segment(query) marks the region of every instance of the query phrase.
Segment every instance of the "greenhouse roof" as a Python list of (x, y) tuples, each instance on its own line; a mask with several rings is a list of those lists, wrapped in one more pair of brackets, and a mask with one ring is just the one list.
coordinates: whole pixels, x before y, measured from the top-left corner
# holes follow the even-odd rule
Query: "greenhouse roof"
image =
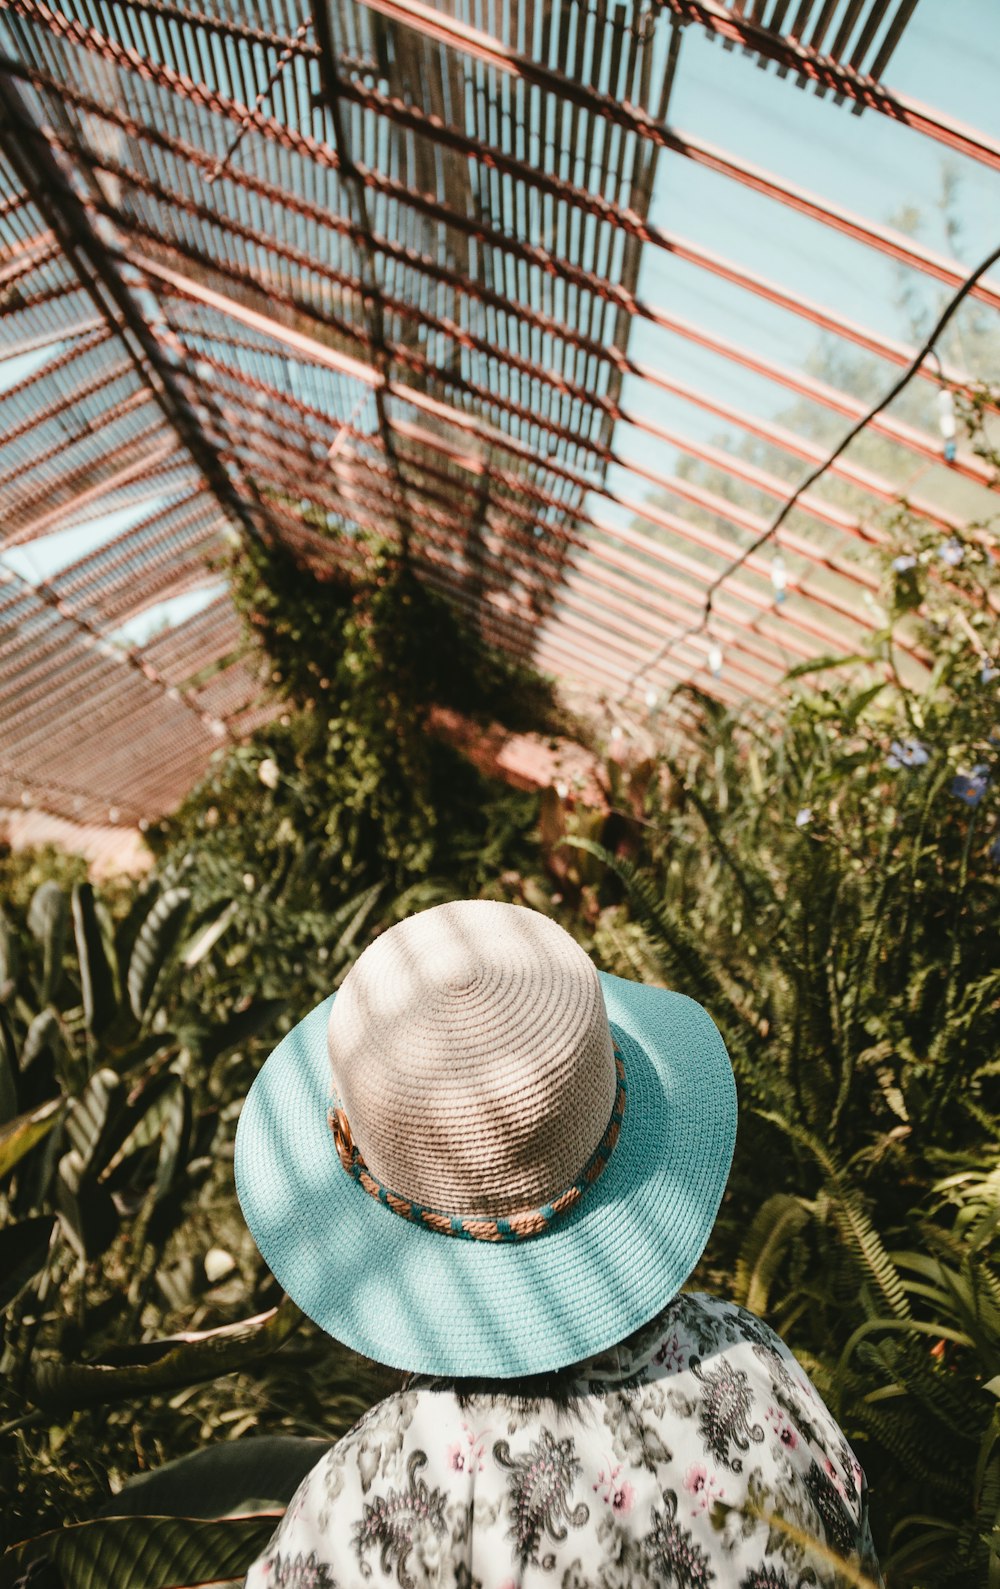
[[(369, 530), (403, 542), (424, 580), (455, 602), (485, 636), (628, 720), (683, 710), (689, 684), (729, 705), (766, 708), (792, 666), (857, 646), (884, 621), (878, 550), (891, 536), (886, 513), (902, 493), (943, 539), (988, 512), (990, 471), (963, 436), (944, 454), (951, 399), (983, 379), (999, 346), (1000, 272), (974, 272), (1000, 240), (1000, 16), (986, 0), (556, 0), (320, 1), (10, 0), (0, 19), (0, 490), (0, 806), (20, 803), (84, 822), (139, 823), (172, 807), (223, 742), (237, 740), (269, 713), (217, 565), (247, 537), (281, 537), (314, 572), (350, 580)], [(957, 296), (964, 299), (897, 396), (878, 408)]]

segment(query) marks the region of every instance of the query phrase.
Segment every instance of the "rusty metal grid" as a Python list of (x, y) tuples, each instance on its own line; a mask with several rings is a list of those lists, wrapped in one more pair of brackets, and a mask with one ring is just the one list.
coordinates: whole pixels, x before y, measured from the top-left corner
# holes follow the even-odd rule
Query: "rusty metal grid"
[[(859, 400), (781, 358), (715, 333), (690, 310), (643, 287), (639, 270), (646, 255), (682, 263), (899, 368), (909, 348), (692, 240), (681, 216), (655, 224), (649, 207), (660, 160), (688, 160), (950, 291), (965, 275), (957, 260), (670, 125), (671, 93), (689, 27), (757, 66), (859, 114), (888, 116), (918, 138), (1000, 170), (1000, 147), (986, 135), (888, 88), (883, 79), (916, 0), (548, 0), (329, 0), (199, 1), (9, 0), (0, 31), (0, 357), (39, 360), (0, 393), (0, 553), (130, 509), (129, 526), (45, 579), (0, 570), (0, 806), (22, 802), (80, 821), (144, 822), (174, 805), (219, 745), (239, 738), (273, 711), (248, 663), (226, 598), (142, 645), (122, 643), (117, 631), (154, 604), (211, 584), (213, 567), (248, 537), (280, 538), (315, 576), (349, 582), (358, 577), (368, 533), (396, 538), (430, 586), (446, 595), (486, 638), (626, 714), (688, 682), (730, 705), (766, 710), (790, 665), (860, 643), (879, 620), (872, 552), (882, 533), (820, 489), (805, 493), (779, 536), (788, 590), (776, 601), (771, 553), (754, 553), (715, 596), (712, 628), (648, 666), (669, 636), (691, 624), (708, 584), (762, 529), (789, 482), (662, 417), (650, 393), (737, 427), (808, 467), (824, 448), (647, 357), (644, 329), (677, 338), (847, 421), (865, 411)], [(939, 459), (939, 438), (887, 411), (871, 427), (916, 466)], [(754, 511), (654, 460), (676, 452), (709, 465), (756, 494)], [(896, 481), (843, 457), (830, 473), (879, 504), (894, 500)], [(987, 481), (984, 464), (964, 448), (952, 468), (974, 491)], [(960, 521), (917, 488), (912, 501), (947, 535)], [(986, 277), (974, 289), (980, 305), (1000, 308), (1000, 287)], [(622, 427), (644, 444), (639, 458), (621, 447)]]

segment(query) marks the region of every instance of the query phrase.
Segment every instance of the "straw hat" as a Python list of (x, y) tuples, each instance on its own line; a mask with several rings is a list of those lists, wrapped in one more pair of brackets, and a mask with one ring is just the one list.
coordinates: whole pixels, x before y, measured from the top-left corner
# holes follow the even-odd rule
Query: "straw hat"
[(720, 1035), (702, 1006), (679, 994), (598, 973), (580, 946), (554, 921), (526, 908), (478, 899), (442, 905), (401, 922), (376, 939), (350, 970), (340, 990), (301, 1020), (272, 1053), (250, 1089), (237, 1131), (235, 1169), (238, 1195), (248, 1226), (273, 1273), (298, 1305), (328, 1333), (375, 1360), (419, 1373), (505, 1378), (559, 1368), (607, 1348), (651, 1318), (676, 1294), (704, 1250), (728, 1175), (735, 1138), (736, 1104), (732, 1070)]

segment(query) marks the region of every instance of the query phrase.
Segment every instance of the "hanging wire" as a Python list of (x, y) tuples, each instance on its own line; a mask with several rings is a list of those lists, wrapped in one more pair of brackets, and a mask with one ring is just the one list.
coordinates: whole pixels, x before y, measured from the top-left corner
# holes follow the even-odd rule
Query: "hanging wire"
[(823, 475), (876, 416), (891, 403), (910, 381), (927, 357), (935, 353), (935, 344), (955, 312), (979, 280), (1000, 258), (999, 245), (969, 275), (951, 297), (914, 357), (884, 395), (848, 429), (832, 451), (808, 472), (778, 509), (767, 527), (724, 568), (716, 576), (708, 586), (699, 619), (668, 639), (630, 675), (617, 698), (618, 705), (624, 702), (637, 682), (668, 657), (675, 648), (706, 629), (710, 621), (715, 593), (756, 552), (776, 534), (803, 493)]

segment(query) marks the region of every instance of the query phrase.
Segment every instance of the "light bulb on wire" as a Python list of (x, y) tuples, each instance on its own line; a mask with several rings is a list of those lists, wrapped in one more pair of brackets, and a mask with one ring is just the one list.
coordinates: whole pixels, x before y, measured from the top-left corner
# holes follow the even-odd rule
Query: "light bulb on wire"
[(786, 599), (787, 591), (787, 572), (783, 557), (779, 553), (774, 556), (771, 566), (771, 579), (776, 602), (780, 604)]
[(718, 678), (721, 674), (723, 663), (723, 654), (721, 646), (717, 643), (713, 642), (709, 647), (708, 656), (708, 666), (711, 674), (714, 678)]
[(956, 439), (957, 429), (953, 394), (950, 388), (943, 387), (938, 391), (937, 400), (939, 429), (944, 444), (943, 451), (945, 460), (949, 463), (955, 462), (957, 450)]

